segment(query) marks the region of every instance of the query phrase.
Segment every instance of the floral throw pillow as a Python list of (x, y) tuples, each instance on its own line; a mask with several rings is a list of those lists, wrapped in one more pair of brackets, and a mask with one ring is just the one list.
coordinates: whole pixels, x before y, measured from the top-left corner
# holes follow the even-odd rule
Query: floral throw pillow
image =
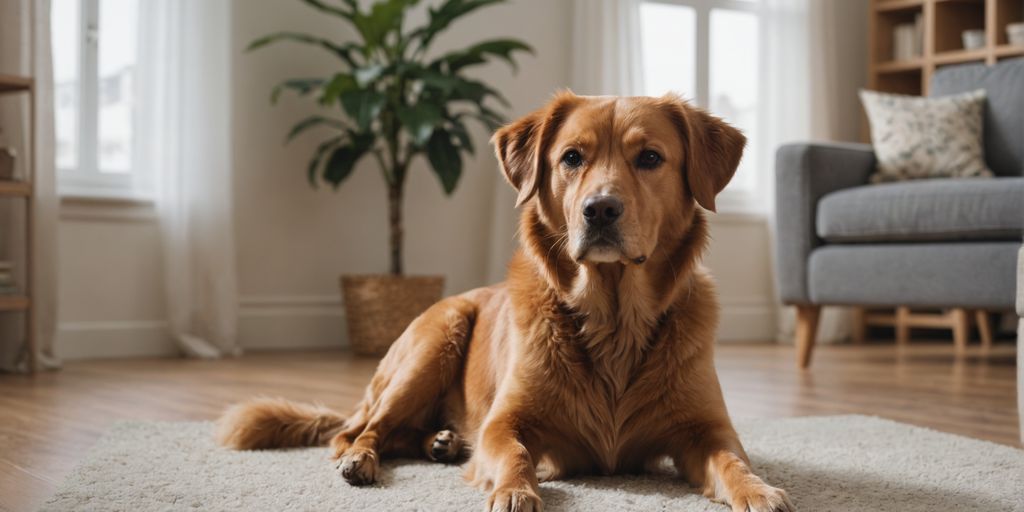
[(984, 161), (983, 133), (983, 112), (986, 95), (984, 90), (933, 98), (900, 95), (861, 90), (860, 97), (869, 119), (872, 143), (878, 162), (876, 172), (871, 178), (872, 183), (928, 178), (970, 177), (993, 176)]

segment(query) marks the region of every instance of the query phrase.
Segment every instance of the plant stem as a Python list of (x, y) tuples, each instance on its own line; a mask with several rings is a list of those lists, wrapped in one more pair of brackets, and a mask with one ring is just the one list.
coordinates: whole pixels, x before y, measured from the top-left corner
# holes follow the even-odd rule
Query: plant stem
[(398, 182), (389, 184), (388, 189), (390, 232), (390, 262), (391, 266), (390, 271), (392, 275), (399, 275), (403, 274), (402, 255), (403, 236), (402, 217), (402, 203), (403, 189), (402, 180)]

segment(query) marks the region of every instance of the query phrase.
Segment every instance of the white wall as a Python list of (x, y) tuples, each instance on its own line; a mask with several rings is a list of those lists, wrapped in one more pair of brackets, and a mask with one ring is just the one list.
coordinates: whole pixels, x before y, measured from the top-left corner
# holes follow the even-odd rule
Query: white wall
[[(240, 333), (243, 346), (252, 350), (339, 346), (344, 343), (344, 324), (337, 283), (338, 274), (387, 271), (387, 231), (384, 186), (371, 161), (364, 162), (336, 192), (324, 187), (312, 191), (305, 179), (306, 163), (319, 138), (312, 133), (284, 147), (283, 138), (292, 124), (318, 109), (308, 101), (284, 95), (276, 107), (269, 104), (269, 90), (284, 77), (324, 76), (337, 66), (332, 56), (316, 49), (287, 43), (249, 54), (241, 52), (251, 39), (278, 30), (295, 30), (342, 38), (345, 32), (341, 23), (295, 2), (250, 0), (234, 2), (232, 36), (238, 56), (232, 68), (236, 92), (233, 102), (236, 228), (240, 298)], [(165, 339), (159, 242), (150, 207), (95, 203), (68, 203), (63, 209), (60, 233), (60, 319), (57, 353), (70, 358), (174, 353), (173, 346)], [(501, 179), (483, 128), (474, 133), (478, 155), (466, 165), (456, 193), (448, 199), (422, 162), (411, 172), (406, 201), (406, 268), (409, 273), (446, 275), (450, 294), (498, 280), (514, 242), (515, 216), (512, 193)], [(499, 63), (481, 72), (480, 77), (498, 86), (513, 104), (510, 118), (533, 110), (569, 80), (571, 1), (516, 0), (471, 15), (438, 41), (439, 49), (458, 47), (484, 38), (520, 37), (535, 47), (538, 56), (524, 56), (517, 76)], [(713, 243), (705, 262), (717, 277), (723, 308), (722, 340), (771, 340), (775, 333), (775, 316), (767, 228), (763, 218), (726, 213), (712, 217)]]

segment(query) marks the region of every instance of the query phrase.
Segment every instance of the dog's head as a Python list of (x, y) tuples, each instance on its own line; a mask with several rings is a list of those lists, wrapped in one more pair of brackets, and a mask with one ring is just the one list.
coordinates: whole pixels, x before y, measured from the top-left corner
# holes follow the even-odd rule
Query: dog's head
[(492, 138), (506, 179), (518, 190), (518, 205), (532, 207), (550, 235), (564, 236), (562, 246), (555, 248), (577, 264), (644, 263), (662, 245), (673, 245), (665, 250), (672, 252), (694, 218), (695, 202), (714, 212), (715, 199), (733, 176), (742, 155), (745, 137), (734, 128), (672, 94), (662, 97), (583, 97), (564, 91), (542, 108), (500, 129)]

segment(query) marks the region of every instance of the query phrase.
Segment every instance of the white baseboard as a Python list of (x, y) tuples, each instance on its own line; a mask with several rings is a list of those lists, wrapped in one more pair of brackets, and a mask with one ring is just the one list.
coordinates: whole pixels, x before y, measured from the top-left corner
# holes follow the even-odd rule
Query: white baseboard
[(63, 322), (58, 325), (55, 343), (55, 351), (58, 357), (65, 360), (86, 359), (169, 356), (179, 354), (178, 350), (168, 334), (166, 321), (82, 321), (80, 322)]
[[(339, 297), (330, 295), (275, 296), (243, 296), (239, 303), (239, 341), (244, 350), (282, 350), (344, 348), (347, 344), (343, 309)], [(180, 352), (168, 335), (166, 321), (148, 321), (103, 321), (63, 322), (57, 327), (56, 352), (60, 358), (68, 360), (83, 359), (174, 356)], [(718, 340), (725, 343), (734, 342), (769, 341), (773, 339), (776, 328), (776, 307), (774, 303), (753, 299), (723, 298)]]
[(347, 347), (343, 307), (337, 295), (306, 295), (296, 296), (274, 295), (250, 295), (239, 298), (239, 343), (244, 350), (283, 350), (332, 348)]

